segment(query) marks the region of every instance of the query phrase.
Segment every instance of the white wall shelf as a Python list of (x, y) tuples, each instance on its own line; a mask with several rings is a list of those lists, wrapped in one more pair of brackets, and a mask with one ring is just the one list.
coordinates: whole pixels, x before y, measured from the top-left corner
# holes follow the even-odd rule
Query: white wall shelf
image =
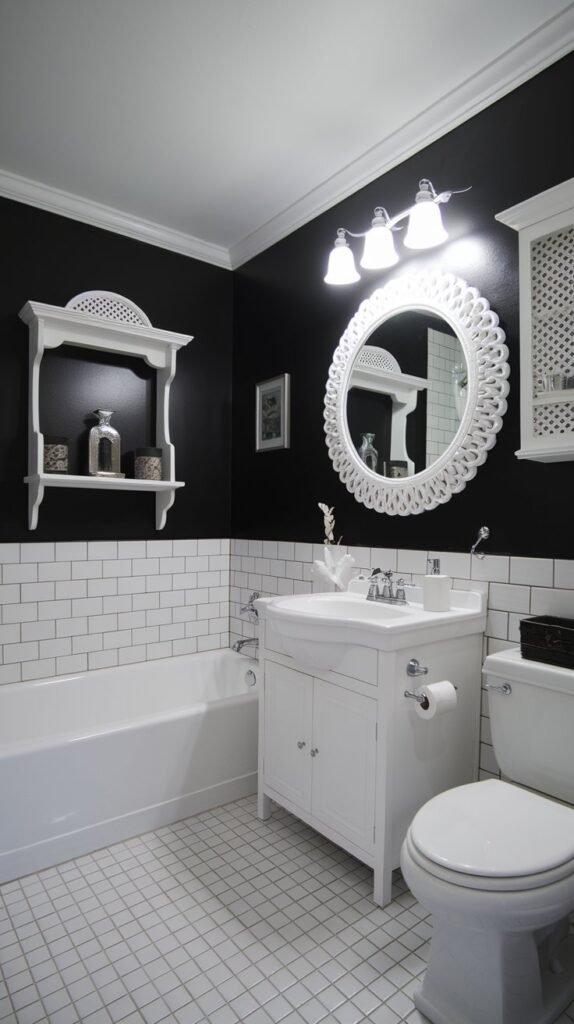
[(559, 374), (574, 375), (574, 281), (572, 269), (574, 265), (574, 177), (511, 208), (496, 215), (496, 219), (519, 232), (521, 447), (516, 453), (517, 458), (548, 462), (574, 461), (574, 388), (548, 391), (544, 379)]
[[(153, 328), (145, 314), (129, 300), (124, 297), (105, 292), (90, 292), (74, 297), (65, 308), (28, 301), (18, 315), (29, 327), (29, 438), (28, 475), (24, 478), (29, 488), (29, 529), (37, 528), (39, 510), (46, 487), (136, 491), (156, 493), (156, 529), (161, 530), (165, 525), (167, 514), (175, 499), (175, 491), (185, 484), (175, 479), (175, 449), (170, 439), (169, 424), (169, 401), (171, 384), (175, 375), (177, 350), (188, 344), (192, 337)], [(62, 474), (43, 473), (44, 455), (44, 438), (40, 426), (40, 371), (44, 352), (64, 344), (142, 358), (157, 371), (156, 406), (156, 445), (162, 449), (163, 480), (159, 481)]]

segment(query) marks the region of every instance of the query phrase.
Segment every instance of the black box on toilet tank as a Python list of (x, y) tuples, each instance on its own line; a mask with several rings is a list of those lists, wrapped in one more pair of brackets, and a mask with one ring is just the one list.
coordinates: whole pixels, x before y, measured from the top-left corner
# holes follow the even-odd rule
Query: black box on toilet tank
[(520, 627), (521, 653), (523, 657), (528, 659), (568, 668), (574, 668), (574, 620), (550, 616), (537, 616), (521, 620)]

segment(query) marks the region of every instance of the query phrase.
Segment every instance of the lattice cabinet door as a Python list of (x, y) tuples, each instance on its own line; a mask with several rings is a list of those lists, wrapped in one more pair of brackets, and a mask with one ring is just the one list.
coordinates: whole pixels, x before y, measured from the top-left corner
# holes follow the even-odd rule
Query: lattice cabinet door
[(516, 453), (518, 458), (549, 462), (574, 460), (574, 178), (496, 215), (496, 219), (519, 231), (521, 436), (521, 447)]

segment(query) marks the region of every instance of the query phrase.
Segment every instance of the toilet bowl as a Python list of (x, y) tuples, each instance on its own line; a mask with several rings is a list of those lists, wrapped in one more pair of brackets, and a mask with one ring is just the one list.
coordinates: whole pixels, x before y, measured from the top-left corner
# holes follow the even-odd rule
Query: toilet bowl
[[(406, 882), (420, 903), (431, 912), (433, 929), (428, 967), (419, 991), (414, 993), (415, 1006), (434, 1024), (551, 1024), (574, 997), (574, 936), (570, 935), (569, 915), (574, 911), (574, 807), (505, 781), (491, 780), (462, 786), (439, 794), (422, 807), (411, 823), (401, 853), (401, 866)], [(523, 675), (518, 652), (512, 652), (510, 675), (518, 700), (511, 715), (504, 704), (502, 720), (520, 728), (522, 709), (528, 718), (532, 671), (527, 665), (528, 682), (522, 708), (520, 681)], [(529, 770), (538, 757), (547, 778), (553, 756), (545, 740), (542, 753), (531, 749), (518, 756), (528, 758)], [(499, 673), (490, 715), (496, 717), (496, 702), (512, 699), (501, 686)], [(574, 709), (574, 672), (558, 669), (570, 677), (570, 703)], [(565, 676), (561, 676), (558, 691), (563, 697)], [(551, 705), (551, 690), (546, 690), (546, 705)], [(494, 671), (487, 658), (485, 673)], [(567, 779), (559, 772), (562, 791)], [(562, 766), (563, 751), (556, 756)]]

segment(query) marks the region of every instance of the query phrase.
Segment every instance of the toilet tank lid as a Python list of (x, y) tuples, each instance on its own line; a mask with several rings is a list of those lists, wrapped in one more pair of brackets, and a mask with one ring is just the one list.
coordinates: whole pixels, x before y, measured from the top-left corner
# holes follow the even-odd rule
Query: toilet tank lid
[(410, 834), (416, 848), (431, 861), (450, 870), (479, 876), (512, 877), (531, 875), (552, 870), (574, 859), (574, 809), (502, 781), (490, 780), (461, 786), (441, 793), (433, 798), (418, 811), (410, 827)]
[(574, 696), (574, 670), (524, 658), (521, 654), (520, 648), (514, 648), (488, 655), (484, 662), (482, 672), (485, 678), (494, 678), (504, 681), (513, 682), (521, 682), (540, 687), (570, 693)]

